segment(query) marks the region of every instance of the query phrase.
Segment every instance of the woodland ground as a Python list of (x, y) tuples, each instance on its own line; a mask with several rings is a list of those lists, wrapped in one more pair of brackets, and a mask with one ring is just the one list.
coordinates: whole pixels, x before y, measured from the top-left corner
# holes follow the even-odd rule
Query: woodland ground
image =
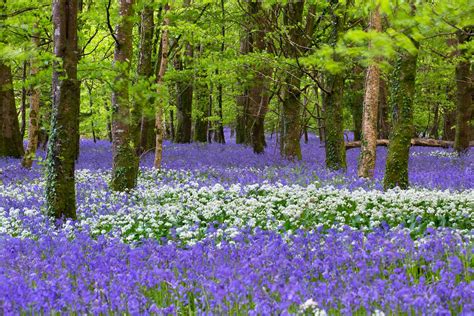
[(250, 148), (234, 144), (227, 133), (228, 144), (165, 144), (162, 171), (152, 169), (152, 153), (142, 157), (137, 189), (128, 194), (111, 192), (108, 188), (111, 164), (110, 144), (106, 141), (82, 140), (80, 157), (76, 167), (78, 220), (56, 223), (43, 214), (44, 196), (43, 161), (39, 158), (31, 170), (22, 169), (19, 159), (0, 159), (0, 314), (68, 312), (88, 313), (171, 314), (372, 314), (474, 314), (473, 254), (474, 192), (474, 154), (472, 150), (460, 159), (451, 150), (412, 147), (409, 164), (411, 189), (381, 191), (386, 148), (379, 147), (374, 181), (363, 181), (356, 177), (358, 149), (347, 150), (348, 169), (346, 173), (330, 172), (324, 168), (324, 149), (313, 135), (307, 144), (303, 144), (303, 162), (289, 162), (280, 158), (274, 139), (267, 138), (268, 146), (264, 155), (254, 155)]

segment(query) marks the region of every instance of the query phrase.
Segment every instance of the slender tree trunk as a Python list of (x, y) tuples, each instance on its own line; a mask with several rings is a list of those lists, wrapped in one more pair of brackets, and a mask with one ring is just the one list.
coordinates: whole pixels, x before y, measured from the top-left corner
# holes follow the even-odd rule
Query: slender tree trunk
[(130, 78), (129, 74), (130, 70), (132, 54), (132, 49), (133, 23), (131, 19), (133, 16), (133, 0), (120, 0), (119, 4), (120, 20), (117, 25), (116, 30), (116, 42), (114, 56), (114, 66), (117, 72), (117, 76), (113, 87), (112, 96), (112, 143), (113, 163), (111, 185), (112, 189), (116, 191), (124, 191), (132, 189), (136, 186), (138, 171), (138, 159), (132, 145), (131, 124), (131, 103), (129, 99), (129, 89), (128, 87)]
[[(40, 121), (40, 97), (41, 93), (40, 89), (34, 86), (30, 86), (30, 111), (29, 116), (28, 139), (28, 144), (27, 149), (22, 161), (22, 165), (27, 168), (31, 168), (34, 157), (35, 159), (36, 150), (38, 147), (38, 140)], [(38, 68), (35, 60), (31, 60), (30, 75), (33, 78), (35, 78), (38, 72)], [(32, 41), (37, 48), (39, 45), (39, 33), (35, 32), (32, 37)]]
[[(154, 11), (152, 6), (153, 0), (151, 4), (145, 6), (141, 12), (140, 35), (139, 54), (138, 58), (137, 75), (139, 81), (146, 82), (148, 83), (153, 73), (152, 56), (154, 27)], [(139, 155), (149, 148), (147, 142), (143, 143), (143, 139), (147, 140), (148, 135), (143, 136), (141, 132), (145, 133), (150, 132), (146, 129), (144, 129), (143, 123), (146, 123), (145, 127), (149, 128), (149, 122), (150, 118), (147, 114), (146, 108), (151, 102), (151, 86), (146, 85), (144, 86), (149, 87), (140, 100), (134, 100), (131, 114), (132, 118), (131, 134), (135, 149), (138, 155)]]
[(77, 0), (54, 0), (53, 4), (54, 44), (54, 54), (63, 64), (55, 63), (53, 70), (53, 91), (54, 99), (51, 120), (51, 129), (48, 146), (46, 178), (46, 206), (48, 214), (57, 218), (64, 217), (76, 219), (75, 179), (74, 175), (78, 126), (78, 116), (80, 104), (80, 84), (77, 78), (78, 49), (77, 42), (77, 15), (78, 5)]
[(434, 116), (433, 120), (433, 124), (429, 132), (430, 137), (432, 137), (436, 139), (438, 139), (439, 135), (439, 103), (437, 102), (436, 101), (433, 107), (433, 112)]
[(194, 134), (194, 141), (203, 143), (207, 142), (208, 132), (208, 122), (207, 118), (209, 109), (209, 100), (210, 94), (208, 85), (204, 83), (200, 83), (199, 77), (197, 80), (195, 92), (196, 96), (196, 102), (197, 116), (195, 121)]
[[(296, 159), (301, 160), (302, 158), (300, 143), (300, 138), (302, 127), (301, 116), (302, 106), (300, 98), (301, 92), (301, 79), (303, 74), (300, 69), (296, 67), (287, 70), (287, 74), (283, 84), (282, 107), (281, 132), (280, 143), (280, 152), (283, 157), (292, 160)], [(303, 37), (305, 34), (301, 32), (299, 26), (302, 22), (302, 16), (304, 8), (304, 1), (299, 2), (290, 2), (285, 6), (283, 20), (285, 26), (290, 30), (288, 35), (289, 39), (286, 48), (287, 57), (294, 58), (299, 57)]]
[(163, 115), (164, 99), (162, 95), (163, 91), (163, 78), (166, 71), (167, 64), (168, 60), (168, 48), (169, 44), (168, 31), (167, 27), (169, 26), (170, 20), (167, 14), (170, 9), (168, 4), (167, 6), (166, 4), (163, 22), (163, 30), (161, 38), (161, 52), (159, 68), (156, 78), (157, 82), (158, 90), (158, 100), (155, 119), (156, 137), (154, 168), (161, 168), (162, 157), (163, 135), (163, 123), (162, 125)]
[(14, 157), (18, 158), (23, 155), (24, 151), (17, 114), (16, 110), (14, 93), (13, 88), (13, 82), (11, 68), (0, 59), (0, 128), (0, 156)]
[[(339, 73), (334, 74), (328, 73), (326, 76), (326, 89), (328, 93), (323, 93), (323, 99), (325, 115), (325, 143), (326, 165), (329, 169), (336, 170), (346, 169), (346, 156), (344, 142), (343, 107), (342, 101), (343, 97), (344, 79), (343, 74)], [(330, 34), (329, 43), (334, 50), (333, 57), (335, 61), (339, 60), (339, 57), (335, 51), (335, 47), (337, 43), (341, 29), (345, 23), (336, 11), (337, 6), (341, 5), (338, 0), (332, 0), (329, 8), (333, 26)]]
[[(456, 116), (456, 128), (454, 148), (459, 154), (467, 153), (469, 149), (469, 142), (471, 138), (471, 121), (473, 109), (474, 83), (474, 73), (471, 66), (470, 57), (467, 56), (467, 50), (462, 48), (459, 52), (461, 60), (457, 64), (455, 73), (456, 73), (457, 96), (456, 100), (457, 105)], [(474, 27), (473, 27), (458, 31), (457, 35), (459, 45), (465, 44), (469, 41), (474, 31)]]
[[(363, 108), (362, 131), (361, 148), (358, 169), (358, 176), (365, 178), (373, 178), (375, 168), (376, 154), (377, 128), (377, 118), (379, 101), (380, 77), (380, 69), (377, 63), (379, 59), (376, 59), (373, 64), (368, 66), (365, 85), (365, 92)], [(382, 31), (380, 12), (378, 6), (376, 7), (371, 17), (370, 28), (378, 32)], [(369, 51), (371, 46), (369, 43)]]
[(388, 99), (387, 92), (387, 87), (386, 80), (382, 77), (380, 77), (380, 85), (378, 111), (378, 138), (385, 139), (389, 138), (390, 132), (389, 113), (389, 109), (387, 99)]
[(27, 97), (26, 80), (27, 68), (28, 62), (24, 60), (23, 64), (22, 75), (22, 85), (21, 106), (21, 123), (20, 128), (21, 138), (24, 139), (26, 128), (26, 101)]
[(456, 111), (454, 110), (446, 109), (444, 110), (443, 127), (443, 134), (442, 139), (445, 140), (450, 141), (454, 141), (455, 137), (455, 131), (456, 115)]
[(363, 71), (362, 67), (356, 66), (354, 69), (354, 77), (353, 82), (351, 86), (351, 106), (352, 114), (354, 129), (354, 141), (357, 141), (361, 139), (362, 122), (362, 118), (364, 98), (364, 80)]
[[(187, 78), (185, 79), (180, 79), (177, 84), (177, 95), (176, 108), (177, 124), (176, 129), (175, 142), (180, 143), (191, 143), (192, 117), (193, 84), (193, 79)], [(189, 64), (193, 56), (193, 47), (188, 43), (186, 46), (186, 52), (185, 61), (183, 61), (178, 54), (176, 58), (175, 65), (176, 70), (182, 71), (186, 68), (186, 64)]]
[[(417, 59), (417, 53), (411, 54), (406, 51), (400, 51), (397, 59), (392, 77), (394, 81), (392, 84), (391, 101), (391, 106), (393, 113), (392, 123), (393, 125), (388, 150), (384, 181), (384, 189), (393, 188), (397, 186), (403, 189), (407, 189), (409, 185), (408, 170), (409, 150), (414, 132), (413, 119), (413, 111), (412, 107), (415, 90), (416, 67)], [(418, 47), (418, 43), (412, 40), (416, 47)]]

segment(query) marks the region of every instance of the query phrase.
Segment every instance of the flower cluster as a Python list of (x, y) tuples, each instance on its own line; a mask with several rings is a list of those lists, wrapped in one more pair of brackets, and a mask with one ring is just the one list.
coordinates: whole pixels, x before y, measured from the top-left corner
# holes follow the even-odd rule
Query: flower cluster
[(185, 248), (172, 244), (161, 245), (154, 240), (143, 240), (139, 244), (127, 245), (116, 239), (99, 238), (94, 240), (87, 234), (80, 234), (73, 240), (64, 235), (43, 236), (36, 240), (7, 237), (0, 238), (0, 301), (5, 314), (25, 312), (99, 314), (123, 313), (138, 314), (293, 314), (314, 312), (318, 315), (338, 313), (347, 314), (396, 313), (421, 314), (474, 313), (474, 291), (472, 279), (472, 248), (461, 235), (449, 230), (433, 230), (415, 242), (406, 230), (387, 231), (379, 230), (366, 234), (348, 229), (325, 232), (300, 230), (288, 237), (274, 232), (258, 230), (253, 233), (245, 229), (235, 238), (229, 241), (210, 240)]

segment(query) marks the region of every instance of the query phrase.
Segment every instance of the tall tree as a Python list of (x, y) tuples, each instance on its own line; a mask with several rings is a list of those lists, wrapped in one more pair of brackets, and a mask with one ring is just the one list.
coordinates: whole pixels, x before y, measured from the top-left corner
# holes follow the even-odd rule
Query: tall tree
[[(343, 129), (343, 107), (342, 103), (344, 82), (344, 77), (342, 73), (338, 72), (336, 73), (327, 73), (325, 77), (325, 90), (323, 94), (323, 101), (325, 113), (325, 137), (326, 165), (329, 169), (338, 170), (346, 168), (346, 158)], [(342, 5), (338, 0), (331, 0), (328, 8), (332, 26), (329, 35), (329, 44), (333, 50), (333, 59), (338, 62), (340, 58), (335, 49), (345, 22), (343, 17), (341, 17), (337, 11), (338, 7)]]
[[(38, 145), (38, 139), (40, 118), (39, 114), (40, 106), (40, 98), (41, 92), (39, 88), (33, 85), (30, 89), (30, 111), (29, 115), (28, 138), (28, 144), (27, 149), (22, 161), (22, 165), (27, 168), (31, 168), (33, 160), (35, 156)], [(38, 72), (38, 68), (37, 61), (33, 59), (31, 62), (30, 76), (34, 78)], [(40, 41), (40, 35), (38, 31), (35, 31), (32, 37), (32, 41), (35, 47), (39, 47)]]
[(80, 103), (80, 84), (77, 78), (78, 49), (77, 40), (77, 16), (78, 4), (77, 0), (53, 0), (54, 54), (61, 63), (55, 62), (53, 70), (53, 105), (51, 117), (51, 128), (48, 147), (46, 178), (46, 201), (47, 213), (58, 218), (63, 217), (76, 218), (75, 179), (74, 174), (76, 150), (76, 140), (78, 132), (78, 115)]
[(388, 139), (390, 132), (389, 111), (388, 100), (386, 79), (381, 76), (380, 81), (380, 86), (378, 110), (378, 122), (377, 126), (378, 132), (378, 139)]
[(403, 189), (407, 188), (409, 184), (408, 171), (409, 150), (414, 132), (413, 117), (413, 102), (415, 91), (416, 68), (417, 64), (418, 49), (419, 43), (408, 36), (413, 44), (415, 49), (411, 51), (400, 49), (397, 58), (392, 76), (393, 80), (391, 87), (392, 128), (388, 150), (384, 180), (384, 189), (393, 188), (397, 186)]
[(155, 155), (154, 164), (154, 168), (161, 168), (163, 144), (163, 115), (164, 99), (162, 95), (163, 93), (163, 78), (166, 72), (167, 68), (169, 48), (168, 26), (170, 25), (170, 19), (167, 14), (170, 9), (168, 3), (165, 7), (164, 17), (162, 25), (163, 29), (161, 39), (161, 56), (159, 56), (160, 63), (159, 64), (158, 72), (156, 77), (158, 93), (158, 101), (156, 105), (156, 115), (155, 119), (156, 135)]
[[(18, 119), (16, 111), (14, 91), (13, 90), (13, 83), (12, 72), (7, 60), (0, 56), (0, 157), (5, 156), (16, 157), (18, 158), (22, 156), (24, 151)], [(3, 12), (0, 16), (0, 23), (3, 25), (6, 15), (2, 14), (6, 11), (6, 1), (0, 1), (0, 12)], [(4, 37), (4, 29), (0, 34), (0, 43), (4, 43), (6, 41)]]
[[(380, 69), (376, 59), (368, 66), (367, 70), (365, 86), (365, 91), (363, 107), (361, 148), (358, 169), (358, 177), (372, 178), (374, 174), (376, 157), (377, 125), (377, 119), (380, 90)], [(372, 13), (369, 28), (377, 32), (382, 32), (381, 18), (378, 5)], [(369, 49), (371, 48), (371, 44), (369, 44)]]
[[(303, 107), (300, 99), (301, 95), (301, 82), (303, 75), (302, 68), (293, 66), (287, 69), (282, 86), (282, 106), (280, 148), (280, 152), (283, 157), (293, 160), (293, 159), (302, 159), (300, 141), (302, 127), (301, 116)], [(284, 8), (283, 17), (283, 25), (288, 29), (287, 39), (284, 44), (284, 49), (285, 57), (292, 59), (298, 60), (306, 51), (314, 30), (315, 5), (311, 5), (308, 11), (308, 14), (304, 28), (302, 28), (304, 7), (305, 1), (288, 2)]]
[(177, 54), (175, 58), (175, 67), (181, 74), (176, 86), (177, 97), (176, 98), (176, 110), (177, 124), (175, 134), (175, 142), (180, 143), (187, 143), (191, 142), (192, 118), (193, 84), (193, 80), (185, 75), (185, 69), (192, 59), (194, 51), (191, 44), (187, 43), (185, 56), (182, 58), (180, 54)]
[(146, 109), (145, 109), (152, 99), (152, 93), (150, 84), (150, 79), (153, 74), (152, 56), (154, 27), (154, 13), (153, 8), (150, 4), (154, 1), (145, 5), (141, 13), (140, 32), (139, 52), (137, 70), (137, 80), (146, 88), (139, 100), (135, 100), (132, 112), (132, 126), (131, 133), (135, 148), (138, 154), (143, 152), (148, 149), (146, 143), (141, 141), (142, 137), (141, 132), (146, 134), (149, 127), (149, 120)]
[[(474, 71), (472, 68), (471, 62), (472, 56), (468, 55), (466, 47), (464, 47), (458, 50), (460, 59), (456, 67), (456, 84), (457, 88), (456, 101), (457, 106), (456, 111), (456, 130), (454, 148), (460, 154), (468, 152), (469, 147), (469, 143), (471, 139), (471, 121), (474, 108), (473, 100), (474, 94)], [(474, 31), (474, 27), (466, 27), (467, 28), (458, 31), (457, 33), (458, 45), (464, 45), (470, 41), (473, 36)]]
[(0, 156), (18, 157), (17, 158), (22, 156), (24, 152), (18, 119), (16, 111), (14, 91), (13, 90), (13, 82), (11, 68), (5, 61), (0, 60), (0, 125)]
[(134, 188), (136, 185), (138, 170), (138, 159), (132, 146), (131, 123), (131, 106), (129, 98), (129, 77), (132, 55), (133, 8), (134, 0), (119, 0), (119, 6), (120, 20), (117, 25), (114, 37), (115, 41), (114, 62), (114, 67), (117, 73), (112, 92), (112, 141), (113, 163), (111, 185), (112, 189), (118, 191), (122, 191)]

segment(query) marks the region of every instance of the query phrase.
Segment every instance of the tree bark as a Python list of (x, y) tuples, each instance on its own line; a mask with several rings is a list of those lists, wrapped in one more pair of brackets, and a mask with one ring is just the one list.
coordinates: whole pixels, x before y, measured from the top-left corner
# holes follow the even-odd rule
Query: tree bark
[(389, 138), (390, 133), (389, 110), (388, 101), (387, 88), (387, 84), (385, 79), (382, 76), (380, 79), (380, 86), (378, 110), (378, 127), (377, 125), (378, 133), (378, 138)]
[(76, 219), (75, 179), (74, 175), (79, 118), (78, 116), (80, 104), (80, 84), (77, 78), (78, 46), (77, 31), (77, 15), (78, 5), (77, 0), (54, 0), (53, 5), (54, 45), (54, 54), (63, 64), (54, 63), (53, 74), (53, 105), (51, 117), (51, 129), (48, 146), (46, 177), (46, 203), (47, 213), (57, 218), (65, 217)]
[[(175, 137), (175, 143), (191, 143), (192, 117), (193, 86), (193, 78), (180, 78), (177, 83), (176, 113), (177, 121)], [(175, 65), (176, 70), (182, 72), (185, 68), (185, 64), (189, 63), (193, 55), (193, 47), (188, 43), (186, 46), (186, 54), (185, 61), (181, 60), (179, 55), (176, 56)]]
[[(454, 148), (459, 154), (467, 153), (469, 148), (469, 142), (471, 139), (471, 119), (473, 110), (474, 82), (474, 73), (471, 67), (470, 56), (467, 56), (467, 50), (464, 49), (459, 50), (460, 60), (456, 67), (456, 80), (457, 90), (456, 99), (457, 103), (456, 112), (456, 128)], [(458, 44), (461, 45), (467, 43), (470, 39), (474, 30), (474, 26), (457, 32)]]
[[(365, 178), (373, 178), (375, 168), (376, 156), (377, 124), (378, 117), (377, 119), (379, 101), (380, 83), (380, 69), (378, 64), (379, 58), (377, 58), (374, 62), (368, 66), (365, 85), (365, 91), (363, 107), (362, 132), (361, 147), (358, 169), (358, 176)], [(371, 16), (370, 28), (378, 32), (382, 32), (381, 18), (378, 6), (377, 6)], [(369, 42), (369, 51), (372, 46)]]
[(20, 158), (24, 152), (23, 146), (16, 109), (11, 68), (7, 64), (0, 60), (0, 125), (0, 157), (11, 157)]
[(169, 5), (165, 5), (165, 9), (163, 23), (163, 29), (161, 39), (161, 52), (159, 68), (156, 78), (157, 82), (158, 96), (158, 101), (156, 111), (155, 123), (156, 133), (156, 140), (155, 151), (154, 168), (161, 168), (162, 157), (163, 135), (163, 115), (164, 99), (162, 95), (163, 93), (163, 78), (165, 74), (168, 60), (168, 51), (169, 47), (168, 28), (170, 21), (169, 16), (167, 16), (168, 11), (170, 10)]
[[(346, 169), (346, 157), (344, 143), (343, 108), (342, 101), (343, 97), (344, 77), (342, 73), (328, 73), (326, 76), (326, 87), (327, 93), (323, 93), (323, 97), (325, 116), (325, 138), (326, 166), (332, 170), (337, 170)], [(333, 57), (336, 62), (340, 58), (335, 51), (336, 44), (339, 38), (339, 34), (343, 26), (344, 22), (336, 11), (336, 7), (340, 5), (339, 0), (331, 0), (329, 8), (332, 24), (332, 28), (329, 37), (329, 45), (334, 49)]]
[[(31, 168), (34, 157), (35, 159), (36, 150), (38, 147), (38, 139), (40, 120), (39, 112), (40, 108), (40, 97), (41, 93), (40, 89), (34, 86), (30, 86), (30, 111), (29, 115), (28, 138), (28, 144), (26, 152), (23, 158), (22, 163), (23, 167), (27, 168)], [(33, 59), (31, 60), (30, 75), (33, 78), (35, 78), (38, 72), (37, 61)], [(40, 42), (39, 33), (35, 32), (32, 37), (32, 41), (36, 48), (38, 47)]]
[(352, 115), (354, 128), (354, 141), (358, 141), (361, 140), (362, 121), (362, 117), (364, 100), (364, 79), (363, 70), (361, 66), (356, 66), (353, 71), (354, 75), (353, 82), (351, 86), (351, 93), (350, 106), (352, 111)]
[[(301, 94), (301, 84), (302, 72), (298, 67), (294, 67), (287, 70), (283, 85), (282, 106), (281, 134), (280, 141), (280, 152), (282, 156), (290, 160), (301, 160), (302, 156), (300, 142), (300, 137), (302, 128), (301, 119), (301, 114), (302, 106), (300, 98)], [(286, 44), (286, 57), (291, 58), (298, 58), (300, 54), (304, 34), (301, 30), (299, 26), (302, 22), (304, 6), (304, 1), (299, 2), (291, 2), (286, 5), (284, 9), (283, 22), (285, 26), (289, 29), (288, 40)]]
[[(384, 189), (393, 188), (397, 186), (403, 189), (409, 188), (408, 170), (409, 150), (414, 131), (413, 120), (413, 111), (412, 107), (415, 90), (416, 67), (417, 59), (417, 53), (412, 54), (407, 51), (400, 51), (394, 68), (391, 98), (391, 105), (393, 116), (392, 120), (393, 124), (393, 129), (390, 138), (390, 143), (388, 150), (384, 181)], [(418, 48), (418, 43), (412, 39), (413, 44)]]
[(196, 98), (196, 112), (197, 116), (195, 121), (194, 136), (194, 141), (203, 143), (207, 142), (208, 138), (208, 120), (207, 118), (209, 110), (209, 101), (210, 93), (209, 88), (207, 84), (201, 82), (198, 77), (195, 90)]
[[(146, 107), (152, 103), (151, 88), (148, 84), (150, 79), (153, 74), (152, 55), (154, 28), (154, 14), (153, 7), (149, 5), (146, 5), (141, 12), (140, 36), (139, 52), (137, 70), (138, 80), (144, 82), (148, 90), (143, 92), (146, 94), (139, 100), (135, 100), (131, 115), (132, 117), (132, 126), (131, 133), (134, 144), (135, 150), (139, 155), (150, 148), (149, 141), (150, 136), (145, 134), (150, 133), (150, 117), (147, 114)], [(151, 126), (153, 126), (153, 120), (151, 120)]]
[(128, 87), (130, 78), (129, 74), (130, 70), (132, 55), (132, 49), (133, 23), (131, 19), (133, 16), (133, 0), (120, 0), (119, 7), (120, 19), (116, 27), (116, 41), (114, 55), (114, 64), (117, 74), (113, 88), (112, 95), (112, 144), (113, 164), (112, 171), (111, 188), (116, 191), (124, 191), (132, 189), (136, 186), (138, 171), (138, 159), (132, 145), (131, 124), (131, 103), (129, 99), (129, 89)]

